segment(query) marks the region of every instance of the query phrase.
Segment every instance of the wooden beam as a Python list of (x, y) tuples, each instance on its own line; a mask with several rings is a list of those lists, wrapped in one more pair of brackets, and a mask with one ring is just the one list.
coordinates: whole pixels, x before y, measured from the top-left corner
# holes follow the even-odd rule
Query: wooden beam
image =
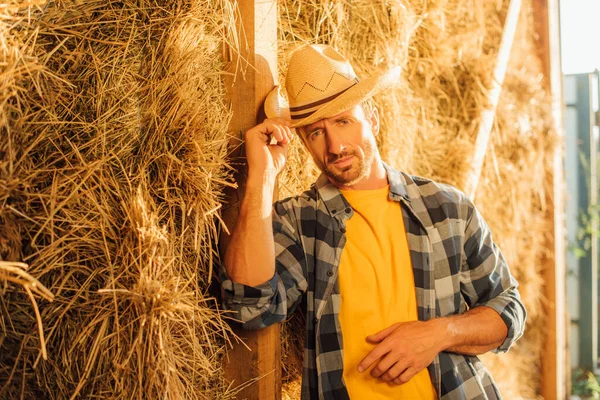
[[(563, 145), (555, 149), (553, 175), (550, 179), (554, 186), (552, 196), (547, 200), (550, 208), (549, 216), (554, 222), (554, 233), (548, 237), (548, 247), (555, 251), (544, 260), (545, 305), (547, 333), (541, 362), (542, 368), (542, 376), (541, 395), (547, 399), (566, 399), (568, 395), (567, 389), (570, 372), (567, 355), (566, 325), (566, 275), (565, 222), (565, 189), (563, 171)], [(538, 53), (542, 68), (544, 87), (552, 101), (552, 112), (554, 129), (564, 143), (562, 81), (562, 76), (560, 59), (559, 8), (558, 0), (533, 0), (533, 11)]]
[(488, 93), (488, 99), (490, 106), (482, 112), (480, 124), (475, 144), (475, 148), (471, 164), (471, 168), (466, 178), (464, 190), (474, 200), (488, 146), (488, 145), (503, 84), (511, 52), (521, 8), (522, 0), (510, 0), (509, 6), (503, 29), (503, 33), (497, 57), (496, 65), (494, 70), (492, 83)]
[[(230, 130), (234, 135), (230, 142), (233, 163), (236, 169), (235, 177), (239, 189), (228, 191), (222, 218), (230, 232), (235, 225), (241, 201), (244, 195), (247, 170), (242, 150), (243, 133), (257, 123), (264, 99), (270, 90), (275, 86), (277, 79), (277, 0), (245, 0), (237, 1), (231, 0), (231, 6), (238, 9), (237, 26), (237, 48), (225, 48), (229, 59), (228, 70), (231, 76), (225, 81), (233, 113)], [(225, 377), (235, 387), (246, 386), (236, 396), (241, 399), (257, 400), (281, 398), (281, 366), (280, 325), (276, 324), (261, 330), (251, 331), (233, 327), (234, 331), (244, 342), (235, 344), (225, 357), (224, 362)], [(225, 232), (220, 239), (220, 250), (223, 255), (229, 241), (229, 236)]]

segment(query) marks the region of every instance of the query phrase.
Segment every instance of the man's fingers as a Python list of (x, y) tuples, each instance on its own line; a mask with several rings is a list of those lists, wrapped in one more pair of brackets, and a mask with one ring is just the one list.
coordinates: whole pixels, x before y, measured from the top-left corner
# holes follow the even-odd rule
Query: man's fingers
[(273, 125), (272, 128), (273, 129), (272, 136), (277, 142), (278, 143), (282, 143), (286, 141), (287, 141), (284, 137), (284, 135), (281, 127), (277, 125)]
[(371, 335), (366, 338), (368, 342), (373, 343), (378, 343), (382, 341), (387, 337), (393, 332), (397, 329), (396, 328), (400, 325), (400, 323), (396, 323), (375, 334)]
[(256, 141), (257, 139), (268, 145), (286, 145), (290, 143), (294, 135), (290, 127), (291, 122), (284, 119), (265, 119), (263, 122), (246, 131), (244, 139), (247, 143)]
[(284, 130), (288, 138), (288, 141), (291, 142), (294, 136), (292, 131), (290, 127), (288, 126), (283, 126)]
[(288, 126), (278, 124), (274, 124), (269, 121), (265, 126), (269, 132), (271, 137), (275, 139), (276, 143), (272, 144), (288, 144), (291, 139), (291, 131)]
[(260, 139), (268, 143), (271, 137), (275, 138), (276, 142), (284, 142), (288, 140), (288, 135), (284, 132), (290, 131), (289, 127), (285, 124), (275, 120), (267, 119), (261, 123), (248, 130), (246, 133), (246, 140), (250, 139), (253, 135), (257, 135), (263, 139)]
[(389, 352), (390, 350), (381, 345), (379, 345), (372, 349), (363, 360), (359, 363), (358, 367), (358, 371), (361, 373), (369, 369), (373, 363), (374, 363), (378, 360), (383, 356)]
[(381, 377), (381, 379), (388, 382), (392, 382), (396, 379), (400, 377), (402, 373), (403, 373), (409, 369), (405, 360), (398, 360), (398, 362), (388, 369)]
[(274, 170), (278, 173), (283, 169), (287, 156), (291, 130), (286, 122), (267, 119), (246, 131), (244, 135), (245, 151), (249, 170), (259, 171)]
[(370, 373), (373, 377), (377, 378), (381, 377), (388, 372), (389, 369), (395, 365), (396, 361), (391, 353), (389, 353), (379, 361), (373, 368)]
[(412, 367), (410, 367), (400, 374), (400, 375), (393, 379), (393, 383), (399, 385), (407, 383), (413, 376), (419, 372), (416, 368)]
[(282, 141), (277, 144), (279, 144), (283, 143), (284, 144), (289, 144), (292, 140), (294, 138), (294, 134), (291, 129), (287, 126), (280, 125), (279, 127), (282, 133), (283, 139)]

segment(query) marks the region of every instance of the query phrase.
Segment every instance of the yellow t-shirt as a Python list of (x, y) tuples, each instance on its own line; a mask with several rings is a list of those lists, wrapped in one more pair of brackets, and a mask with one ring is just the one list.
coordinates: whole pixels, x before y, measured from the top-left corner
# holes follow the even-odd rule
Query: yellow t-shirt
[(366, 341), (366, 337), (382, 330), (397, 322), (418, 320), (414, 278), (400, 204), (388, 199), (389, 187), (376, 190), (349, 191), (345, 190), (341, 192), (354, 209), (354, 216), (346, 223), (346, 235), (347, 241), (342, 253), (338, 276), (341, 299), (340, 321), (343, 340), (344, 380), (351, 399), (367, 400), (386, 399), (434, 399), (436, 396), (428, 370), (424, 369), (404, 385), (389, 384), (369, 374), (370, 369), (360, 374), (357, 370), (358, 363), (376, 346)]

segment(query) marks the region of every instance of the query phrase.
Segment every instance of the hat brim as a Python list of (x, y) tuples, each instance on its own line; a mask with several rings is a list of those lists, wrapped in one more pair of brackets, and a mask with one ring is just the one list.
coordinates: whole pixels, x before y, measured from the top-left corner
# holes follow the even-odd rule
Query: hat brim
[[(392, 86), (398, 82), (401, 74), (401, 67), (395, 67), (380, 75), (362, 80), (322, 107), (309, 116), (299, 120), (292, 120), (291, 127), (294, 128), (309, 125), (320, 120), (334, 116), (352, 108), (382, 91)], [(277, 86), (267, 97), (267, 101), (265, 101), (265, 112), (268, 118), (281, 117), (290, 120), (290, 114), (285, 100), (280, 97)]]

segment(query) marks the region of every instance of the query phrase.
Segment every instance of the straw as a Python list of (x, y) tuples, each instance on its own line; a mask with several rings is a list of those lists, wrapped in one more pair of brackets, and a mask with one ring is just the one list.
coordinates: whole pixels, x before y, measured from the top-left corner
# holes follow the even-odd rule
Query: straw
[(475, 151), (473, 157), (471, 170), (467, 176), (464, 186), (467, 194), (474, 199), (489, 141), (490, 135), (495, 117), (496, 110), (501, 92), (511, 51), (520, 11), (521, 7), (521, 0), (511, 0), (503, 28), (503, 32), (496, 63), (493, 74), (494, 79), (492, 81), (488, 96), (488, 101), (490, 107), (482, 112), (481, 121), (475, 142)]
[[(0, 398), (134, 398), (197, 399), (232, 398), (236, 389), (225, 384), (220, 359), (232, 334), (210, 288), (217, 252), (218, 217), (225, 185), (232, 185), (228, 154), (230, 109), (224, 98), (222, 45), (234, 46), (234, 7), (224, 0), (167, 2), (94, 0), (82, 2), (12, 2), (0, 11), (0, 260), (21, 260), (30, 266), (25, 276), (20, 269), (1, 263), (0, 282), (11, 281), (0, 288)], [(34, 296), (49, 298), (53, 292), (55, 301), (35, 303)]]
[[(47, 360), (47, 351), (45, 341), (42, 321), (37, 303), (34, 296), (34, 293), (39, 296), (50, 302), (54, 301), (54, 295), (40, 282), (25, 271), (28, 267), (26, 263), (14, 262), (0, 261), (0, 282), (12, 282), (10, 283), (21, 285), (27, 294), (35, 313), (35, 318), (37, 325), (39, 337), (41, 354), (44, 360)], [(6, 329), (3, 329), (3, 335), (6, 336)]]
[[(347, 55), (361, 76), (368, 76), (396, 65), (403, 65), (403, 78), (397, 87), (377, 96), (375, 100), (380, 109), (382, 131), (377, 139), (383, 159), (401, 170), (465, 188), (482, 113), (491, 106), (489, 97), (509, 1), (450, 0), (430, 2), (416, 0), (376, 1), (334, 1), (320, 2), (307, 0), (282, 2), (280, 9), (280, 64), (283, 71), (290, 50), (301, 43), (330, 43)], [(552, 253), (547, 236), (551, 232), (552, 172), (552, 155), (557, 142), (552, 126), (550, 99), (541, 84), (542, 71), (535, 49), (535, 36), (531, 1), (523, 1), (513, 45), (478, 187), (476, 204), (489, 224), (495, 240), (508, 260), (512, 272), (519, 281), (521, 295), (529, 313), (525, 335), (507, 355), (485, 355), (485, 362), (506, 398), (535, 398), (541, 385), (539, 372), (544, 332), (542, 267)], [(306, 152), (293, 148), (287, 169), (279, 178), (287, 196), (308, 188), (315, 175)], [(288, 337), (284, 349), (299, 346), (297, 351), (287, 350), (284, 370), (290, 374), (284, 398), (299, 398), (295, 366), (302, 343)]]

